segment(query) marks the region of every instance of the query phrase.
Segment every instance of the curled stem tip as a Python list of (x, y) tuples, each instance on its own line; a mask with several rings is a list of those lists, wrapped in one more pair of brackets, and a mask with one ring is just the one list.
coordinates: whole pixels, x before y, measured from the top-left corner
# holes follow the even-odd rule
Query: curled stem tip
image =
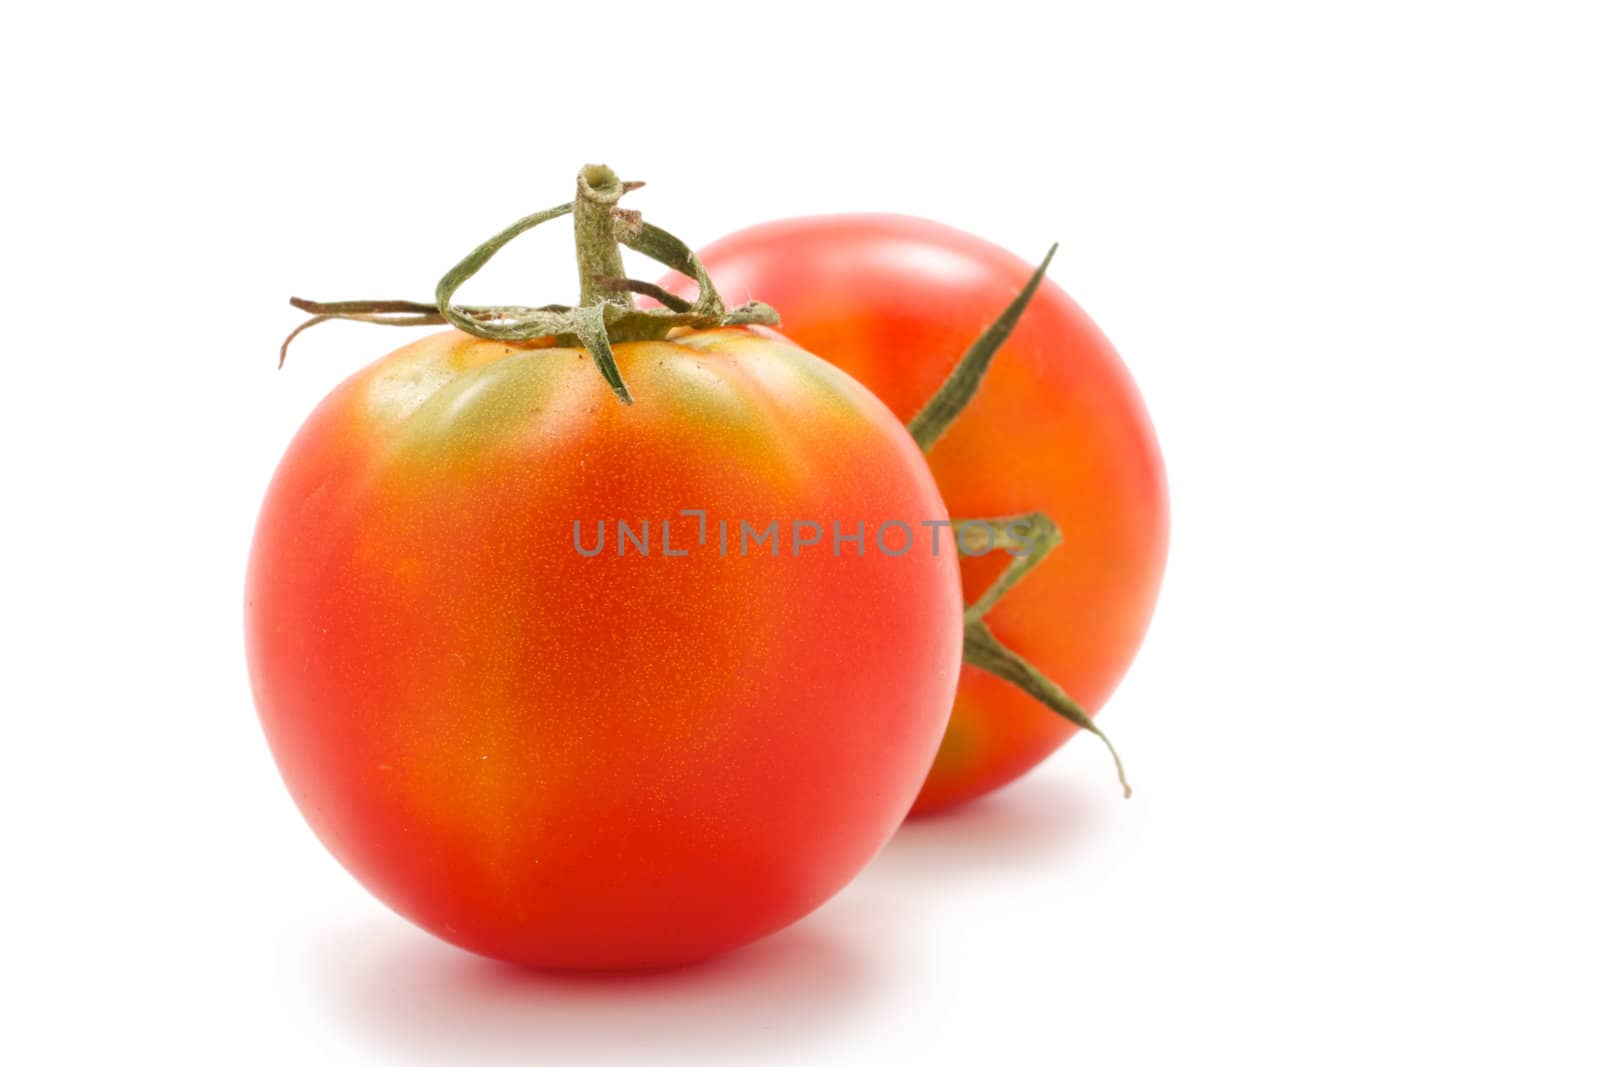
[(319, 302), (291, 296), (290, 305), (312, 316), (294, 329), (281, 345), (278, 365), (281, 370), (285, 362), (289, 345), (299, 334), (313, 326), (335, 319), (366, 322), (371, 324), (406, 326), (442, 324), (446, 321), (434, 305), (402, 300), (383, 300), (328, 302)]
[(996, 639), (987, 626), (980, 621), (967, 622), (964, 641), (964, 659), (969, 663), (1015, 685), (1062, 717), (1100, 738), (1112, 757), (1125, 798), (1131, 798), (1132, 791), (1119, 755), (1109, 739), (1094, 722), (1091, 716), (1054, 682)]

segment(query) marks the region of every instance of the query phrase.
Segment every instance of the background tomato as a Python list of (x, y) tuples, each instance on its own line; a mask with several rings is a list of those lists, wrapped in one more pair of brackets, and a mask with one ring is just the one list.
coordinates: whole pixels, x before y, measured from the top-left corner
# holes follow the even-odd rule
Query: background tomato
[[(932, 449), (928, 458), (952, 516), (975, 518), (1044, 510), (1061, 526), (1065, 542), (1008, 592), (986, 618), (997, 637), (1058, 683), (1091, 713), (1104, 704), (1136, 653), (1154, 608), (1167, 551), (1168, 507), (1161, 455), (1137, 389), (1109, 342), (1064, 291), (1046, 279), (996, 359), (973, 402)], [(965, 350), (1025, 284), (1034, 267), (986, 241), (930, 221), (888, 214), (795, 218), (745, 229), (715, 242), (699, 254), (723, 294), (755, 297), (778, 308), (785, 336), (839, 366), (870, 388), (905, 422), (935, 393)], [(915, 809), (928, 812), (992, 790), (1022, 774), (1067, 740), (1077, 729), (1010, 684), (969, 666), (964, 668), (950, 726)], [(993, 580), (1006, 560), (996, 553), (962, 561), (962, 574), (969, 601)], [(679, 277), (663, 283), (680, 293), (692, 288)]]
[[(959, 575), (951, 554), (845, 552), (718, 553), (717, 521), (912, 522), (946, 515), (926, 463), (893, 415), (860, 384), (776, 336), (730, 328), (614, 347), (635, 402), (619, 404), (583, 350), (500, 344), (447, 330), (399, 350), (343, 383), (311, 416), (284, 457), (262, 509), (248, 572), (247, 647), (256, 702), (278, 765), (304, 815), (331, 851), (382, 900), (438, 936), (486, 955), (533, 964), (590, 967), (654, 966), (701, 957), (763, 935), (801, 916), (841, 887), (884, 843), (910, 806), (943, 732), (960, 660)], [(616, 555), (616, 519), (652, 525), (652, 554)], [(591, 557), (574, 550), (575, 519), (590, 549), (600, 520), (613, 525), (604, 551)], [(711, 535), (703, 542), (685, 508), (706, 509)], [(670, 523), (675, 557), (662, 556), (661, 519)]]

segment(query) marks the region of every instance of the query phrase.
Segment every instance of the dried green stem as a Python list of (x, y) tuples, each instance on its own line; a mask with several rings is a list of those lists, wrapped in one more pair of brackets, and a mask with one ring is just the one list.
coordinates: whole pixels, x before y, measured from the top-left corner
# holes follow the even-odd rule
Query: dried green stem
[(1089, 714), (1058, 685), (998, 640), (982, 621), (968, 621), (964, 631), (964, 658), (966, 662), (1013, 684), (1063, 717), (1100, 738), (1112, 756), (1125, 797), (1131, 797), (1132, 793), (1120, 758), (1111, 742), (1095, 723)]
[(935, 394), (906, 426), (923, 453), (927, 453), (971, 401), (998, 350), (1012, 332), (1042, 281), (1059, 245), (1053, 243), (1046, 255), (1019, 293), (971, 345)]
[[(966, 608), (963, 618), (965, 630), (964, 659), (969, 664), (1011, 682), (1061, 716), (1100, 737), (1111, 752), (1125, 795), (1132, 796), (1120, 758), (1103, 732), (1093, 722), (1090, 716), (1056, 683), (1015, 652), (1001, 643), (982, 620), (1014, 585), (1040, 564), (1063, 540), (1058, 525), (1043, 511), (994, 518), (953, 520), (958, 548), (966, 555), (980, 555), (999, 548), (1014, 557), (1003, 572)], [(966, 537), (967, 531), (983, 529), (986, 537), (981, 545)]]
[[(983, 520), (989, 531), (989, 547), (1010, 553), (1013, 558), (1001, 575), (966, 609), (965, 616), (968, 621), (982, 619), (1011, 587), (1042, 561), (1062, 540), (1060, 529), (1048, 515), (1042, 512)], [(955, 525), (958, 531), (962, 528), (959, 520)]]
[(434, 305), (399, 300), (383, 301), (351, 301), (332, 303), (322, 303), (291, 297), (291, 305), (310, 314), (309, 318), (289, 334), (280, 347), (279, 368), (284, 364), (290, 343), (303, 331), (320, 323), (334, 319), (344, 319), (384, 325), (408, 326), (442, 324), (446, 321)]
[(601, 284), (652, 298), (665, 307), (677, 312), (690, 312), (693, 308), (693, 303), (669, 291), (657, 284), (630, 278), (609, 278), (602, 280)]
[(632, 297), (625, 291), (618, 291), (602, 284), (604, 279), (623, 277), (625, 273), (617, 236), (617, 204), (628, 189), (611, 169), (603, 165), (588, 165), (580, 169), (577, 180), (577, 194), (573, 204), (574, 230), (580, 286), (579, 306), (585, 307), (601, 303), (610, 303), (632, 308)]
[[(1119, 755), (1086, 711), (1057, 684), (997, 638), (983, 620), (1005, 595), (1063, 541), (1060, 529), (1046, 513), (1036, 512), (995, 518), (956, 520), (957, 546), (968, 555), (1003, 549), (1014, 557), (1004, 570), (964, 611), (964, 662), (1014, 684), (1057, 714), (1101, 738), (1111, 752), (1125, 796), (1132, 796)], [(995, 356), (1015, 327), (1044, 278), (1058, 246), (1053, 245), (1021, 290), (969, 347), (936, 393), (908, 424), (908, 430), (923, 451), (927, 453), (972, 400)], [(985, 541), (980, 545), (967, 533), (982, 529)]]

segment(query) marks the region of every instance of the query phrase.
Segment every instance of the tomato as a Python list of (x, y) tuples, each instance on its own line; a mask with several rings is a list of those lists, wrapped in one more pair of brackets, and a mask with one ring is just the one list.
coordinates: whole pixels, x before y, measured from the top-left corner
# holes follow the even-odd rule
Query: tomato
[[(620, 404), (585, 350), (484, 340), (453, 330), (426, 336), (352, 376), (319, 406), (294, 439), (266, 494), (248, 566), (247, 640), (251, 679), (264, 731), (293, 798), (325, 846), (381, 900), (437, 936), (486, 956), (536, 965), (596, 968), (659, 966), (705, 957), (785, 926), (836, 892), (881, 847), (909, 809), (943, 735), (961, 659), (960, 575), (951, 551), (877, 552), (876, 528), (948, 516), (924, 460), (896, 417), (856, 381), (770, 332), (735, 326), (613, 346), (634, 402)], [(719, 552), (719, 523), (765, 532), (776, 519), (778, 543)], [(864, 523), (865, 550), (830, 551), (833, 522), (848, 536)]]
[[(994, 634), (1094, 713), (1106, 702), (1136, 653), (1154, 609), (1167, 553), (1168, 507), (1162, 458), (1138, 390), (1109, 342), (1065, 292), (1046, 279), (997, 356), (973, 401), (927, 456), (952, 515), (969, 519), (1044, 510), (1060, 527), (1065, 541), (1006, 593), (985, 617)], [(972, 235), (926, 220), (885, 214), (795, 218), (745, 229), (711, 244), (700, 256), (711, 278), (723, 292), (754, 296), (779, 308), (784, 336), (842, 368), (873, 390), (903, 422), (918, 412), (950, 373), (965, 349), (1023, 287), (1031, 265)], [(1011, 684), (967, 665), (962, 674), (950, 726), (914, 810), (928, 812), (983, 794), (1020, 776), (1067, 740), (1077, 729)], [(997, 577), (1004, 558), (993, 554), (962, 560), (963, 581), (969, 601)], [(689, 289), (680, 279), (668, 279), (668, 288)]]

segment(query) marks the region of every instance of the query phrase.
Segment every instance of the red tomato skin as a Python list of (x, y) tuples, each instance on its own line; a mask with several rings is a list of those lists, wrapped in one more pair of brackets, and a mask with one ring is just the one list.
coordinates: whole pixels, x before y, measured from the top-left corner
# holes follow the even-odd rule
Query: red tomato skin
[[(986, 619), (998, 637), (1059, 683), (1091, 713), (1102, 708), (1138, 651), (1154, 609), (1167, 555), (1169, 514), (1163, 459), (1139, 392), (1113, 347), (1077, 304), (1047, 277), (995, 361), (972, 403), (927, 456), (952, 516), (974, 518), (1044, 510), (1061, 526), (1065, 542), (1007, 594)], [(722, 238), (699, 253), (717, 287), (731, 303), (756, 298), (779, 309), (782, 334), (845, 370), (875, 392), (902, 421), (908, 421), (936, 391), (967, 347), (1020, 290), (1036, 266), (963, 231), (915, 217), (864, 214), (797, 218), (758, 225)], [(989, 792), (1024, 774), (1072, 736), (1077, 729), (1005, 682), (969, 667), (963, 669), (950, 727), (913, 811), (932, 812)], [(969, 601), (997, 575), (1004, 558), (997, 554), (961, 563)], [(674, 276), (667, 286), (681, 293), (693, 287)]]
[[(285, 782), (310, 825), (335, 856), (380, 899), (433, 934), (483, 955), (530, 965), (579, 968), (655, 967), (696, 960), (742, 944), (796, 920), (836, 892), (882, 845), (907, 812), (939, 744), (960, 665), (959, 572), (948, 552), (833, 557), (832, 552), (717, 554), (717, 518), (865, 522), (945, 516), (932, 476), (893, 416), (859, 384), (772, 334), (722, 330), (615, 348), (636, 402), (620, 405), (582, 351), (503, 346), (447, 330), (405, 347), (345, 381), (306, 421), (277, 470), (260, 515), (247, 576), (246, 643), (258, 713)], [(651, 520), (652, 555), (615, 555), (615, 520)], [(612, 527), (603, 553), (587, 558), (573, 548), (573, 521), (591, 549), (599, 519)], [(705, 548), (682, 508), (707, 508), (711, 525)], [(670, 524), (674, 557), (662, 556), (660, 519)]]

